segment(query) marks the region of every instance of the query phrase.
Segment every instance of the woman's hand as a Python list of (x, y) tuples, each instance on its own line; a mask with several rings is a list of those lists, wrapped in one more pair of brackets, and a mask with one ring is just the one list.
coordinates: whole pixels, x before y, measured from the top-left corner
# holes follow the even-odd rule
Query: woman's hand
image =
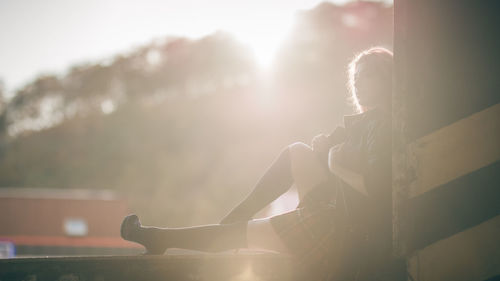
[(317, 153), (321, 153), (319, 154), (325, 153), (329, 150), (330, 146), (330, 142), (327, 135), (323, 134), (319, 134), (312, 139), (312, 150)]
[(328, 151), (331, 147), (344, 142), (346, 138), (346, 130), (344, 127), (338, 126), (330, 135), (320, 134), (316, 136), (312, 139), (312, 150), (321, 153), (329, 152)]

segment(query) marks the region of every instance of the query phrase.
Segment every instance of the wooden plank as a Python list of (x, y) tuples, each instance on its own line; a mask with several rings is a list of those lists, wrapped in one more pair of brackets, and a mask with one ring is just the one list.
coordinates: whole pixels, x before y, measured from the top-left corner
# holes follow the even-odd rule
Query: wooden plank
[(410, 144), (409, 150), (414, 155), (413, 159), (416, 166), (416, 181), (413, 182), (410, 189), (410, 197), (414, 197), (429, 191), (450, 181), (486, 166), (500, 159), (500, 103), (488, 108), (482, 111), (465, 118), (421, 138)]
[(407, 201), (405, 206), (411, 226), (406, 237), (409, 252), (416, 249), (421, 249), (439, 240), (447, 238), (495, 217), (500, 214), (500, 191), (499, 187), (500, 177), (500, 160), (493, 164), (482, 168), (447, 183), (439, 187)]
[(483, 223), (448, 238), (439, 241), (415, 253), (409, 260), (409, 272), (414, 280), (424, 281), (453, 280), (457, 281), (484, 280), (500, 274), (500, 243), (498, 243), (500, 236), (500, 215)]

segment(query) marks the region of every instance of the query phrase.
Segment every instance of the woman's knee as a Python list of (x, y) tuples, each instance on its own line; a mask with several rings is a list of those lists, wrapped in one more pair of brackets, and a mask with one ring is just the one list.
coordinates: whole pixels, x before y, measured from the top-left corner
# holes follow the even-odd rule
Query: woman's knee
[(313, 152), (312, 148), (308, 145), (302, 142), (297, 142), (290, 144), (288, 147), (290, 154), (292, 157), (298, 159), (296, 158), (310, 157), (313, 153)]
[(306, 144), (301, 142), (297, 142), (289, 145), (290, 158), (292, 167), (292, 169), (297, 169), (300, 171), (307, 173), (311, 172), (311, 170), (316, 170), (321, 168), (320, 164), (319, 159), (316, 154), (311, 147)]

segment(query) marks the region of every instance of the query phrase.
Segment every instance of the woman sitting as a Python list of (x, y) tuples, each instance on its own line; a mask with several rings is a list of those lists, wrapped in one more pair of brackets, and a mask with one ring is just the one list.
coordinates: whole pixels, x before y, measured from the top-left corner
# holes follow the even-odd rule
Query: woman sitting
[[(142, 244), (149, 254), (163, 254), (167, 248), (181, 248), (212, 252), (239, 248), (264, 249), (290, 254), (297, 258), (309, 273), (313, 272), (317, 279), (325, 279), (332, 274), (335, 257), (339, 255), (340, 248), (349, 238), (359, 245), (368, 240), (377, 242), (363, 244), (364, 251), (375, 258), (383, 259), (390, 255), (391, 241), (391, 122), (390, 115), (393, 57), (391, 52), (383, 48), (375, 47), (364, 51), (357, 55), (349, 65), (349, 88), (359, 114), (344, 117), (344, 127), (339, 127), (330, 135), (319, 135), (313, 138), (311, 146), (303, 143), (294, 143), (284, 149), (258, 182), (251, 193), (218, 224), (179, 228), (162, 228), (142, 226), (137, 215), (127, 216), (122, 222), (121, 235), (124, 239)], [(263, 219), (251, 219), (256, 213), (289, 189), (293, 184), (297, 187), (300, 203), (293, 211)], [(343, 252), (343, 256), (351, 254)]]

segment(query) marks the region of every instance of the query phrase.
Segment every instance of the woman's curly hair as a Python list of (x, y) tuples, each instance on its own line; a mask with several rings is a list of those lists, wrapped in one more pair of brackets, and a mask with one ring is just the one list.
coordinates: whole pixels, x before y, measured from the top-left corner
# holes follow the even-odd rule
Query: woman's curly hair
[(392, 88), (393, 62), (393, 53), (387, 49), (382, 47), (372, 47), (361, 52), (354, 56), (348, 66), (348, 89), (350, 94), (350, 98), (358, 113), (365, 111), (363, 107), (360, 103), (356, 91), (356, 84), (357, 74), (359, 70), (359, 65), (362, 64), (367, 68), (375, 70), (380, 74), (381, 82), (386, 84), (389, 90)]

